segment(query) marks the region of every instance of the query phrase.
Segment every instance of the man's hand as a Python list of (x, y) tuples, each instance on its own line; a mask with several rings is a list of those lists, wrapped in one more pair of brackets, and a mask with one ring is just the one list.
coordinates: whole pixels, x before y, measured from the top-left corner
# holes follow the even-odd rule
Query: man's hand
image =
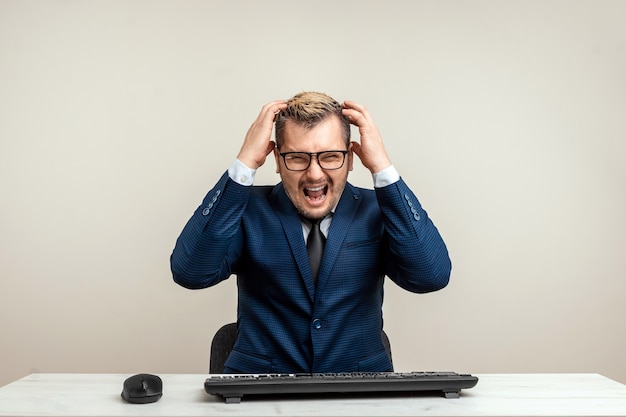
[(351, 143), (353, 152), (358, 156), (365, 167), (373, 174), (380, 172), (391, 165), (391, 161), (386, 151), (380, 134), (369, 113), (366, 108), (352, 101), (346, 100), (342, 105), (342, 113), (352, 124), (358, 127), (360, 136), (360, 143), (354, 141)]
[(267, 157), (275, 147), (275, 143), (271, 139), (274, 119), (277, 112), (286, 108), (286, 101), (282, 100), (276, 100), (264, 105), (257, 118), (250, 127), (247, 133), (243, 144), (237, 157), (239, 160), (251, 169), (257, 169), (265, 163)]

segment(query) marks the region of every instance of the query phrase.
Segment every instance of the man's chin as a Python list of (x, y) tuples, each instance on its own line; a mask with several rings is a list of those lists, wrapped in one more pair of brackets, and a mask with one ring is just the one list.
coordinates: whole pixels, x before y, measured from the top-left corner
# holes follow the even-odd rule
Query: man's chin
[(308, 204), (305, 204), (304, 207), (299, 207), (298, 212), (304, 217), (311, 219), (321, 219), (331, 212), (329, 205), (325, 204), (320, 206), (312, 206)]

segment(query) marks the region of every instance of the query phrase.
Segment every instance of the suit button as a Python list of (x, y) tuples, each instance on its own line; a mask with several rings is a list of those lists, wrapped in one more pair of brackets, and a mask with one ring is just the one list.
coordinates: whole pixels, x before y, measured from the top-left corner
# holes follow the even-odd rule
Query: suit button
[(205, 208), (202, 212), (203, 215), (206, 216), (210, 213), (210, 208), (206, 207), (208, 208)]
[(313, 320), (313, 327), (318, 330), (321, 329), (322, 325), (321, 321), (320, 319), (317, 319)]

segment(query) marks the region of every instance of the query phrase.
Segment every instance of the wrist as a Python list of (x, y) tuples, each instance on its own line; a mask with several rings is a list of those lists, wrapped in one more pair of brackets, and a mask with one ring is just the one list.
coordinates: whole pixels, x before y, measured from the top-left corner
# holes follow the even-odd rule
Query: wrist
[(245, 154), (240, 152), (237, 156), (237, 158), (236, 159), (242, 163), (247, 167), (254, 170), (258, 169), (260, 165), (252, 158), (249, 157)]
[(369, 171), (370, 169), (371, 174), (376, 174), (388, 168), (392, 165), (391, 161), (387, 158), (385, 158), (378, 161), (373, 161), (368, 167)]

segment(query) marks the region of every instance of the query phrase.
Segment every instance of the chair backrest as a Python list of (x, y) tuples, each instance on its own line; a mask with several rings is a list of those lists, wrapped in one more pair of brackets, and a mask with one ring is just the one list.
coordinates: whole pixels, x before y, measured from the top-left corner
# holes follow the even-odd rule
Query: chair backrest
[[(211, 344), (210, 354), (209, 373), (212, 374), (222, 374), (224, 369), (224, 365), (229, 355), (233, 348), (237, 335), (237, 323), (229, 323), (219, 328), (213, 338)], [(382, 338), (386, 351), (393, 365), (390, 342), (386, 333), (382, 330)]]
[(237, 335), (237, 323), (230, 323), (223, 326), (217, 331), (212, 340), (210, 352), (209, 373), (214, 374), (223, 374), (224, 365), (234, 345)]
[(386, 350), (393, 369), (393, 363), (391, 350), (391, 346), (390, 341), (387, 335), (383, 329), (381, 332), (382, 340)]

